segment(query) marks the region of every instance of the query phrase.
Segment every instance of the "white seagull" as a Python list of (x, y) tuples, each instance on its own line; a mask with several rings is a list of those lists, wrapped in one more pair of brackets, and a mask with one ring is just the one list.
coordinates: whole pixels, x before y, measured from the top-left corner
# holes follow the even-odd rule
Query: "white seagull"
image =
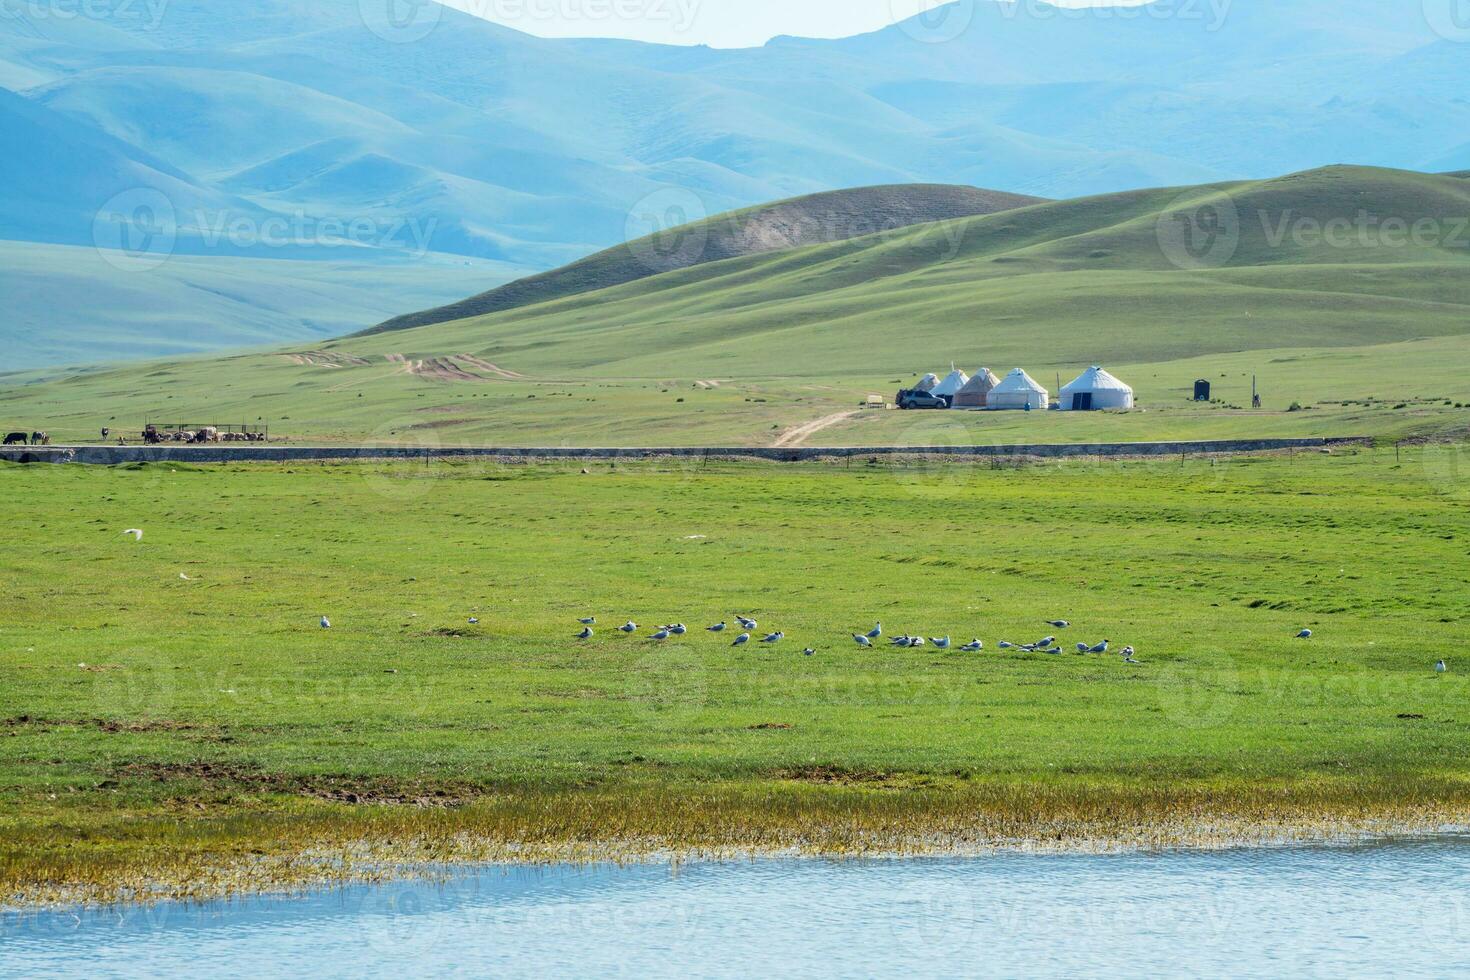
[(973, 640), (968, 644), (960, 648), (963, 652), (977, 652), (983, 649), (984, 643), (978, 638)]
[(667, 640), (671, 635), (669, 630), (665, 629), (660, 629), (649, 637), (652, 639), (658, 641)]
[(596, 625), (596, 616), (591, 617), (581, 618), (578, 620), (582, 625), (587, 626)]
[(323, 615), (320, 621), (320, 625), (322, 629), (331, 629), (331, 624), (327, 616)]
[(1312, 629), (1302, 629), (1295, 637), (1299, 639), (1310, 639), (1314, 635)]
[(737, 615), (736, 620), (744, 629), (753, 630), (757, 628), (758, 624), (755, 620), (747, 618), (743, 616)]
[(578, 635), (578, 638), (584, 640), (591, 639), (594, 635), (594, 631), (590, 626), (586, 626)]
[(1067, 621), (1063, 620), (1054, 620), (1052, 621), (1047, 621), (1047, 625), (1060, 629), (1064, 629), (1069, 628), (1071, 624)]
[(477, 617), (471, 617), (467, 620), (469, 625), (478, 625), (480, 621)]
[(1134, 659), (1136, 650), (1131, 646), (1126, 646), (1123, 652), (1124, 663), (1135, 664), (1140, 663)]
[(1110, 641), (1105, 639), (1105, 640), (1089, 649), (1088, 652), (1095, 654), (1107, 654)]
[(930, 642), (936, 647), (942, 649), (948, 649), (951, 645), (951, 638), (948, 636), (940, 638), (930, 638)]
[(1435, 667), (1436, 672), (1440, 674), (1446, 673), (1448, 669), (1447, 664), (1445, 660), (1439, 660)]
[(803, 652), (804, 656), (810, 657), (814, 655), (816, 651), (814, 648), (806, 648)]
[(781, 641), (785, 636), (784, 632), (779, 631), (766, 635), (761, 641), (762, 643), (773, 644)]
[(878, 622), (873, 629), (865, 635), (870, 639), (876, 639), (882, 636), (882, 627), (881, 622)]
[(727, 623), (722, 621), (723, 622), (718, 623), (707, 628), (707, 631), (714, 633), (719, 633), (725, 631), (727, 628)]
[(922, 636), (911, 637), (909, 645), (911, 647), (921, 647), (925, 645), (926, 641)]
[(634, 632), (638, 629), (638, 625), (631, 620), (623, 626), (618, 629), (625, 633), (630, 634)]
[(681, 623), (669, 628), (669, 632), (675, 635), (685, 635), (688, 631), (688, 627)]
[(1051, 646), (1055, 643), (1056, 638), (1052, 636), (1049, 636), (1037, 642), (1033, 645), (1039, 648), (1046, 648)]
[(1014, 644), (1008, 641), (1000, 641), (998, 645), (999, 649), (1009, 649), (1014, 648)]
[(145, 533), (140, 529), (129, 529), (122, 532), (125, 535), (130, 535), (134, 537), (136, 541), (141, 542)]
[(1087, 653), (1089, 650), (1089, 645), (1084, 642), (1079, 642), (1076, 644), (1076, 648), (1079, 653)]
[(734, 640), (731, 646), (738, 646), (743, 645), (749, 642), (751, 638), (751, 634), (747, 632), (748, 633), (743, 633)]
[(911, 642), (911, 638), (907, 635), (902, 635), (902, 636), (890, 638), (890, 644), (903, 647), (909, 646)]
[(852, 634), (852, 638), (857, 645), (864, 647), (871, 647), (872, 645), (871, 640), (866, 635), (860, 634)]

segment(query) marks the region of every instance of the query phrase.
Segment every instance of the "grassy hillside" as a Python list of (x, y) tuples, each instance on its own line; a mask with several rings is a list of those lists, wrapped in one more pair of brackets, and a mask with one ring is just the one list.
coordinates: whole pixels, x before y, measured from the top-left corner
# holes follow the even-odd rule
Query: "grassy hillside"
[[(87, 437), (104, 421), (136, 430), (147, 417), (266, 422), (279, 434), (320, 440), (543, 445), (770, 444), (819, 419), (832, 425), (808, 436), (810, 444), (910, 443), (1336, 434), (1415, 435), (1465, 427), (1470, 418), (1470, 379), (1460, 370), (1470, 349), (1470, 258), (1464, 239), (1470, 183), (1453, 177), (1359, 168), (1334, 168), (1260, 182), (1139, 192), (1047, 204), (826, 245), (730, 259), (505, 313), (279, 352), (105, 369), (50, 380), (15, 375), (0, 390), (0, 414), (14, 427), (40, 426), (64, 437)], [(857, 401), (953, 361), (968, 369), (1024, 367), (1051, 387), (1100, 362), (1137, 388), (1141, 412), (1087, 416), (947, 413), (855, 413)], [(1194, 262), (1173, 240), (1181, 214), (1204, 223), (1223, 208), (1233, 213), (1234, 247)], [(1323, 240), (1323, 224), (1376, 220), (1379, 232)], [(1186, 398), (1199, 377), (1214, 379), (1222, 404), (1198, 406)], [(1261, 379), (1265, 410), (1249, 412), (1251, 374)], [(1398, 225), (1421, 230), (1400, 240)]]
[[(991, 842), (1152, 846), (1340, 833), (1366, 820), (1463, 822), (1470, 793), (1465, 665), (1436, 678), (1433, 661), (1470, 643), (1464, 483), (1428, 449), (1289, 459), (1050, 465), (1018, 469), (620, 465), (494, 466), (0, 467), (0, 522), (45, 531), (1, 552), (0, 893), (8, 901), (76, 886), (94, 897), (151, 881), (172, 888), (237, 888), (344, 869), (337, 860), (590, 858), (706, 847), (798, 848), (827, 853), (979, 847)], [(888, 632), (985, 639), (986, 651), (858, 649), (849, 637), (878, 619)], [(702, 628), (741, 612), (789, 635), (780, 646), (737, 650)], [(630, 617), (645, 626), (684, 620), (694, 631), (664, 644), (612, 630)], [(1001, 650), (998, 641), (1030, 642), (1058, 633), (1066, 656)], [(1109, 657), (1075, 655), (1076, 640), (1114, 642)], [(598, 616), (597, 636), (579, 644), (577, 616)], [(975, 542), (1033, 543), (1026, 559)], [(282, 862), (317, 847), (325, 865)], [(1122, 663), (1121, 646), (1136, 646), (1140, 665)], [(119, 532), (145, 527), (141, 545)]]
[(825, 244), (925, 223), (994, 213), (1041, 202), (1039, 198), (951, 185), (893, 185), (816, 194), (688, 222), (676, 207), (634, 218), (658, 229), (654, 234), (609, 249), (551, 272), (525, 278), (450, 305), (393, 318), (367, 333), (397, 330), (494, 313), (600, 290), (665, 273), (713, 262), (810, 245)]

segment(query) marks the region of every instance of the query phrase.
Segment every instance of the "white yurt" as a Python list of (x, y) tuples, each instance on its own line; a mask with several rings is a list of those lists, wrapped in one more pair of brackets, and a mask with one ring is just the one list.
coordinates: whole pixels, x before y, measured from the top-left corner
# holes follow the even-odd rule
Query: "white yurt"
[(938, 384), (940, 380), (936, 374), (931, 373), (926, 375), (914, 386), (914, 390), (921, 391), (932, 391)]
[(1113, 409), (1131, 409), (1134, 405), (1134, 392), (1129, 386), (1098, 366), (1092, 366), (1076, 379), (1061, 389), (1058, 408), (1068, 411), (1104, 410)]
[(982, 368), (959, 390), (951, 407), (974, 409), (987, 407), (989, 393), (1001, 382), (988, 368)]
[(987, 400), (987, 408), (999, 410), (1046, 410), (1049, 405), (1049, 395), (1046, 389), (1038, 383), (1020, 368), (1014, 370), (989, 393)]
[(931, 390), (933, 394), (947, 397), (952, 400), (971, 379), (963, 372), (957, 369), (952, 369), (952, 371)]

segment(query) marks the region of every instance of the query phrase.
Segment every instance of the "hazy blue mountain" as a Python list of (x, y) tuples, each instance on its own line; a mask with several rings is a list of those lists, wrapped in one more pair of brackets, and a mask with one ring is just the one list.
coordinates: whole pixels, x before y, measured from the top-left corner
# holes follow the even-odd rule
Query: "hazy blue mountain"
[[(145, 0), (97, 7), (97, 16), (58, 16), (59, 6), (16, 7), (0, 21), (0, 239), (107, 247), (139, 241), (170, 255), (229, 259), (434, 266), (446, 254), (504, 264), (467, 272), (463, 296), (498, 285), (498, 269), (550, 269), (668, 224), (778, 199), (846, 187), (910, 183), (962, 184), (1053, 198), (1274, 174), (1337, 162), (1442, 170), (1470, 167), (1470, 45), (1434, 33), (1422, 0), (1173, 0), (1134, 10), (1063, 11), (1040, 4), (964, 0), (931, 16), (843, 41), (779, 38), (757, 49), (680, 48), (619, 41), (538, 39), (443, 7), (405, 28), (372, 15), (383, 4), (354, 0)], [(39, 346), (64, 353), (66, 337), (40, 319), (34, 329), (56, 334)], [(101, 327), (124, 312), (116, 302), (95, 312)], [(220, 311), (207, 305), (182, 312), (197, 323)], [(168, 303), (189, 306), (191, 291), (170, 290)], [(405, 295), (398, 313), (426, 305)]]
[(177, 256), (153, 269), (119, 268), (92, 247), (0, 242), (0, 351), (0, 374), (46, 366), (195, 353), (213, 350), (340, 336), (418, 304), (428, 308), (462, 296), (465, 281), (505, 282), (521, 271), (476, 258), (432, 256), (415, 262), (262, 260), (224, 256)]

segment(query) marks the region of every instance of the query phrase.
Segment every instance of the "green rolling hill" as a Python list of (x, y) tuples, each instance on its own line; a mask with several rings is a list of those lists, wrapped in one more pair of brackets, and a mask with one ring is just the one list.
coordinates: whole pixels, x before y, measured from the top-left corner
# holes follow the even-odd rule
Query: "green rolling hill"
[[(769, 444), (802, 436), (809, 444), (936, 443), (1342, 434), (1402, 437), (1462, 429), (1470, 422), (1470, 384), (1460, 369), (1470, 348), (1470, 182), (1456, 176), (1337, 166), (1270, 180), (1134, 192), (1047, 203), (831, 243), (740, 256), (488, 315), (272, 352), (0, 379), (0, 420), (82, 437), (104, 422), (137, 429), (147, 417), (269, 422), (274, 432), (304, 439), (523, 445)], [(1024, 367), (1050, 387), (1099, 362), (1135, 386), (1142, 410), (1122, 415), (855, 412), (859, 398), (953, 363), (968, 369)], [(1221, 404), (1197, 405), (1185, 400), (1193, 380), (1214, 379)], [(1261, 381), (1266, 406), (1254, 413), (1248, 407), (1252, 374)]]
[(892, 185), (821, 193), (727, 213), (694, 222), (670, 220), (681, 213), (679, 194), (670, 194), (662, 210), (635, 217), (658, 229), (652, 234), (614, 247), (553, 271), (525, 278), (447, 306), (394, 318), (365, 333), (391, 331), (494, 313), (595, 291), (712, 262), (896, 231), (917, 224), (995, 213), (1042, 202), (1040, 198), (954, 185)]

